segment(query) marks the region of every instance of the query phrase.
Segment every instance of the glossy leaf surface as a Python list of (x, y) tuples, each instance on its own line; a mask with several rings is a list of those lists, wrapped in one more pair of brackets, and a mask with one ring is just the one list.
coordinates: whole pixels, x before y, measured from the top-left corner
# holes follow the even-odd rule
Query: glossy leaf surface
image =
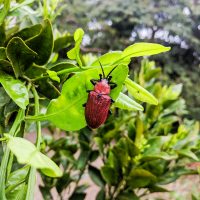
[(147, 103), (156, 105), (158, 104), (158, 100), (150, 93), (145, 89), (138, 84), (132, 81), (131, 79), (127, 78), (126, 77), (125, 84), (127, 88), (129, 93), (135, 98), (143, 102), (147, 102)]
[(0, 72), (0, 82), (3, 86), (5, 90), (10, 97), (20, 108), (25, 109), (29, 102), (29, 98), (27, 89), (23, 83), (19, 80), (15, 79), (11, 76), (1, 71)]
[(122, 58), (130, 57), (131, 59), (132, 57), (147, 56), (157, 54), (171, 50), (170, 49), (170, 47), (166, 47), (162, 45), (154, 43), (148, 43), (143, 42), (139, 43), (136, 43), (132, 45), (129, 46), (125, 49), (124, 50), (122, 54)]
[(76, 60), (80, 67), (81, 65), (82, 67), (82, 61), (81, 61), (79, 53), (80, 53), (80, 46), (83, 38), (84, 32), (81, 28), (80, 28), (76, 30), (74, 34), (75, 47), (70, 50), (67, 54), (68, 57), (73, 60)]
[(8, 58), (10, 61), (14, 71), (15, 75), (17, 78), (22, 75), (25, 69), (27, 69), (35, 59), (37, 55), (38, 54), (28, 47), (22, 39), (18, 37), (13, 37), (8, 44), (6, 51)]
[(26, 40), (26, 44), (34, 51), (38, 54), (34, 62), (39, 65), (42, 65), (46, 63), (50, 57), (51, 54), (53, 49), (53, 36), (52, 27), (50, 22), (47, 18), (45, 21), (44, 19), (44, 25), (43, 23), (42, 29), (40, 33), (34, 37), (30, 38), (31, 39)]
[(60, 82), (60, 78), (58, 77), (56, 72), (51, 70), (47, 70), (47, 72), (50, 78), (55, 81), (59, 83)]
[(9, 148), (12, 152), (17, 158), (18, 162), (22, 164), (26, 164), (31, 165), (31, 166), (41, 170), (45, 175), (52, 177), (58, 177), (62, 176), (62, 172), (58, 166), (49, 158), (37, 150), (37, 149), (32, 143), (25, 139), (17, 137), (14, 137), (8, 136), (8, 142), (7, 144)]
[(135, 101), (128, 96), (122, 93), (120, 93), (117, 99), (114, 104), (116, 107), (127, 110), (138, 110), (143, 111), (143, 107)]

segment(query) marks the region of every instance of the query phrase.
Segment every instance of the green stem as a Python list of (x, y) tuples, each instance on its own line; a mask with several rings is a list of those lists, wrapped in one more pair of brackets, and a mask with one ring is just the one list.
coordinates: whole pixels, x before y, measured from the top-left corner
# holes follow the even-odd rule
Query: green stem
[[(0, 199), (2, 200), (6, 200), (5, 189), (6, 182), (7, 176), (6, 177), (7, 171), (7, 169), (10, 155), (10, 151), (8, 147), (6, 145), (3, 157), (1, 162), (0, 171)], [(24, 118), (25, 113), (24, 110), (20, 109), (12, 126), (9, 132), (10, 135), (13, 136), (14, 136), (21, 122)]]
[(0, 27), (4, 21), (5, 17), (6, 18), (8, 11), (9, 13), (10, 5), (10, 0), (5, 0), (4, 2), (4, 6), (3, 7), (0, 11)]
[(48, 13), (47, 0), (43, 0), (43, 17), (44, 19), (48, 18)]
[(113, 192), (113, 193), (110, 199), (112, 200), (116, 199), (118, 195), (119, 195), (122, 190), (123, 192), (123, 188), (124, 189), (126, 185), (126, 181), (124, 179), (120, 181), (118, 185)]
[[(81, 69), (77, 67), (75, 68), (70, 68), (62, 70), (58, 72), (57, 71), (57, 75), (65, 74), (73, 72), (83, 71), (89, 68), (92, 68), (90, 67), (85, 67)], [(49, 75), (43, 75), (45, 76), (38, 77), (31, 80), (33, 83), (33, 81), (37, 81), (42, 79), (49, 78)]]
[[(57, 72), (57, 75), (65, 74), (73, 72), (79, 72), (84, 71), (90, 69), (96, 69), (94, 68), (98, 69), (100, 67), (98, 66), (89, 66), (87, 67), (83, 67), (81, 68), (75, 67), (61, 70)], [(44, 75), (44, 76), (33, 78), (35, 79), (31, 79), (32, 82), (47, 78), (49, 78), (49, 75)]]
[[(26, 197), (26, 200), (33, 200), (34, 198), (34, 194), (36, 178), (36, 169), (32, 167), (31, 166), (29, 174), (28, 185)], [(36, 123), (37, 134), (36, 145), (38, 150), (40, 149), (41, 137), (41, 124), (38, 120)], [(34, 86), (33, 85), (32, 90), (34, 96), (35, 104), (35, 115), (38, 115), (39, 113), (39, 97), (37, 92)]]

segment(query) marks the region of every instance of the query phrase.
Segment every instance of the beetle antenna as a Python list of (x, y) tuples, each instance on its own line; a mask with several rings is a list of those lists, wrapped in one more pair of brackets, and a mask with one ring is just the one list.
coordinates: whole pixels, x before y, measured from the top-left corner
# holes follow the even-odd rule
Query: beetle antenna
[(113, 72), (116, 67), (118, 67), (118, 65), (114, 67), (109, 73), (106, 77), (106, 80), (112, 72)]
[(98, 61), (100, 65), (102, 71), (103, 77), (104, 80), (105, 78), (105, 74), (101, 63), (100, 62), (99, 58)]

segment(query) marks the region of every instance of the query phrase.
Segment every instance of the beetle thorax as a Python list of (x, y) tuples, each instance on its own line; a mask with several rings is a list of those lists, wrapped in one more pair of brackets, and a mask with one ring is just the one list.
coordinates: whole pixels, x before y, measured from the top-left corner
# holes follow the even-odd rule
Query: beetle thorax
[(107, 79), (103, 79), (98, 82), (96, 84), (94, 88), (94, 91), (100, 94), (110, 94), (110, 85), (108, 83)]

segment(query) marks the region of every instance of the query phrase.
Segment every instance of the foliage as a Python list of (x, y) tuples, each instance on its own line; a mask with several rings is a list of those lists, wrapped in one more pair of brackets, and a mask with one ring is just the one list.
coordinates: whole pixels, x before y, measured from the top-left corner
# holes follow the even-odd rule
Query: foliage
[[(0, 32), (2, 36), (0, 44), (0, 89), (2, 97), (0, 99), (0, 131), (2, 144), (0, 148), (1, 155), (0, 176), (0, 199), (12, 200), (17, 198), (21, 200), (32, 200), (34, 196), (36, 169), (39, 171), (45, 184), (40, 189), (45, 199), (51, 199), (50, 189), (55, 186), (60, 196), (67, 187), (70, 191), (70, 199), (84, 199), (87, 186), (79, 184), (83, 174), (87, 171), (93, 182), (101, 188), (97, 199), (123, 199), (130, 198), (135, 199), (139, 198), (135, 189), (148, 188), (150, 192), (162, 190), (158, 185), (171, 182), (183, 174), (196, 174), (197, 170), (186, 169), (184, 164), (198, 159), (198, 150), (199, 144), (198, 137), (198, 124), (191, 121), (182, 122), (181, 114), (183, 114), (184, 100), (180, 103), (179, 95), (181, 91), (181, 85), (167, 87), (155, 82), (154, 77), (160, 72), (146, 61), (142, 65), (138, 83), (131, 80), (128, 66), (132, 57), (148, 56), (168, 51), (171, 48), (153, 43), (136, 43), (127, 47), (123, 51), (109, 52), (99, 57), (107, 75), (116, 65), (117, 67), (112, 73), (112, 80), (118, 85), (110, 94), (116, 103), (112, 105), (113, 114), (108, 120), (106, 124), (97, 130), (91, 130), (86, 127), (83, 104), (87, 99), (87, 90), (92, 89), (91, 78), (98, 78), (101, 69), (95, 56), (90, 63), (90, 57), (86, 60), (81, 54), (80, 47), (84, 32), (82, 29), (77, 29), (73, 35), (66, 34), (54, 33), (52, 24), (49, 19), (54, 20), (56, 15), (54, 5), (49, 1), (44, 1), (43, 5), (29, 1), (18, 1), (12, 8), (9, 1), (6, 1), (5, 7), (0, 7)], [(30, 130), (32, 126), (36, 134), (35, 145), (26, 139), (25, 132)], [(52, 136), (42, 135), (42, 125), (52, 132)], [(102, 159), (103, 164), (101, 168), (94, 167), (93, 162), (98, 159)], [(65, 136), (55, 139), (55, 130), (64, 131)], [(59, 54), (61, 49), (70, 47), (69, 51), (65, 53), (65, 58)], [(161, 167), (157, 172), (152, 168), (160, 166), (156, 162), (161, 163)], [(34, 11), (27, 20), (21, 18)], [(75, 183), (75, 187), (71, 190), (70, 183)], [(37, 23), (42, 17), (45, 19), (41, 23)], [(188, 158), (183, 164), (181, 159)], [(141, 102), (148, 102), (148, 106)], [(144, 107), (144, 113), (140, 112)], [(27, 8), (31, 9), (26, 13)], [(160, 92), (164, 96), (159, 96)], [(33, 10), (34, 6), (38, 9)], [(173, 165), (174, 160), (177, 164)], [(51, 159), (47, 156), (51, 155)]]
[[(189, 168), (190, 163), (194, 163), (199, 160), (199, 123), (185, 119), (183, 117), (187, 112), (185, 102), (180, 96), (182, 85), (162, 85), (158, 79), (161, 74), (161, 69), (155, 67), (155, 63), (143, 59), (140, 71), (134, 75), (134, 79), (141, 85), (153, 93), (157, 98), (159, 102), (158, 106), (146, 104), (144, 104), (144, 112), (125, 111), (121, 111), (113, 107), (113, 114), (104, 126), (95, 131), (91, 131), (87, 127), (76, 133), (65, 132), (66, 136), (55, 141), (54, 136), (45, 138), (45, 145), (49, 147), (53, 151), (57, 152), (53, 158), (56, 162), (64, 164), (67, 171), (64, 177), (66, 178), (55, 181), (48, 179), (43, 179), (46, 183), (42, 190), (44, 195), (50, 188), (55, 187), (61, 196), (63, 191), (76, 181), (76, 187), (71, 191), (74, 198), (78, 198), (80, 194), (80, 188), (90, 187), (81, 183), (80, 180), (84, 179), (83, 173), (88, 173), (91, 179), (100, 189), (96, 199), (138, 199), (144, 195), (155, 192), (167, 192), (164, 185), (173, 182), (181, 176), (195, 173), (195, 171)], [(86, 193), (82, 191), (83, 198)], [(96, 163), (102, 163), (101, 167)]]
[[(159, 1), (155, 0), (146, 1), (130, 0), (123, 1), (119, 0), (108, 1), (104, 0), (91, 1), (87, 0), (83, 4), (81, 0), (76, 0), (72, 1), (65, 1), (68, 5), (65, 12), (62, 15), (61, 20), (65, 20), (70, 30), (75, 29), (76, 27), (81, 25), (86, 30), (88, 29), (85, 39), (85, 51), (104, 51), (121, 48), (121, 49), (135, 41), (140, 41), (155, 42), (171, 46), (172, 50), (169, 54), (162, 56), (156, 56), (156, 61), (159, 62), (172, 81), (184, 83), (183, 94), (187, 101), (188, 108), (192, 114), (196, 119), (199, 119), (200, 105), (198, 79), (200, 74), (199, 67), (199, 52), (200, 42), (199, 38), (200, 28), (199, 24), (200, 14), (199, 15), (200, 4), (199, 0), (192, 1), (184, 0), (163, 0)], [(61, 22), (60, 29), (64, 28)]]

